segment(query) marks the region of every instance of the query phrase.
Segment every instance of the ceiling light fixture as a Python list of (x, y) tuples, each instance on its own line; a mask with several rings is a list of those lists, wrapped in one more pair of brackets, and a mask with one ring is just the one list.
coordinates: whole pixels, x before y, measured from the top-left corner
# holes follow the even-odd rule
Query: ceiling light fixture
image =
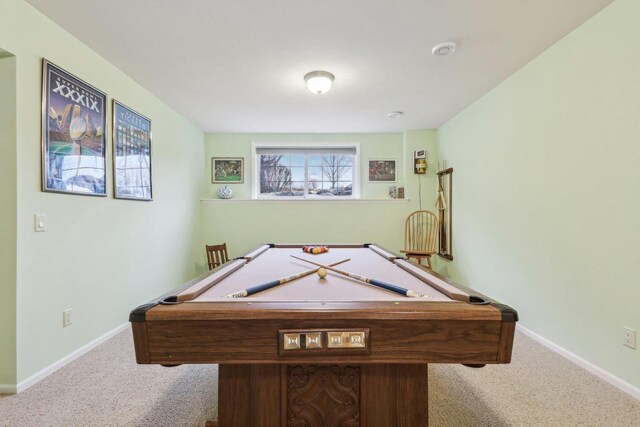
[(308, 73), (304, 76), (304, 80), (306, 81), (308, 89), (315, 94), (323, 94), (327, 92), (331, 89), (335, 76), (327, 71), (313, 71)]
[(387, 114), (387, 117), (393, 119), (397, 119), (403, 117), (404, 113), (401, 111), (394, 111)]
[(457, 44), (454, 42), (444, 42), (434, 46), (432, 50), (432, 54), (436, 56), (446, 56), (451, 54), (456, 50)]

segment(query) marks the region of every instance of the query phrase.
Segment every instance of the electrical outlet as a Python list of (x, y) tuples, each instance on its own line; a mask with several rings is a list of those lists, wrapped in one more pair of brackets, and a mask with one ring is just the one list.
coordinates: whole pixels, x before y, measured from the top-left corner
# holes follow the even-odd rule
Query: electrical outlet
[(636, 330), (630, 328), (624, 327), (623, 330), (623, 345), (624, 345), (630, 348), (635, 349), (636, 347)]
[(63, 327), (65, 327), (71, 325), (72, 321), (72, 309), (67, 309), (63, 311)]

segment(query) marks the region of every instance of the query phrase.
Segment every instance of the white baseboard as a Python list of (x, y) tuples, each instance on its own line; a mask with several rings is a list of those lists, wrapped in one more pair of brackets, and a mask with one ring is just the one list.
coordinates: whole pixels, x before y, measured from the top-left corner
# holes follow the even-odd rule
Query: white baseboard
[(603, 369), (563, 348), (521, 325), (517, 323), (517, 330), (538, 342), (548, 348), (593, 374), (640, 401), (640, 389)]
[(82, 356), (106, 341), (124, 330), (129, 326), (129, 322), (126, 322), (92, 341), (66, 356), (31, 376), (23, 381), (19, 382), (17, 386), (13, 385), (0, 385), (0, 392), (3, 392), (4, 389), (8, 390), (6, 394), (13, 394), (22, 392), (54, 372)]

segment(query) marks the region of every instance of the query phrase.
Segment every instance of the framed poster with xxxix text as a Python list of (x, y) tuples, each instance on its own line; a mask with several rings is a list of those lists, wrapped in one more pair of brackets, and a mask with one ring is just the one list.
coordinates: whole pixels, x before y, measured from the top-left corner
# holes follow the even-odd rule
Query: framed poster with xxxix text
[(42, 95), (42, 191), (97, 196), (106, 196), (106, 167), (105, 163), (106, 143), (106, 112), (107, 98), (106, 94), (43, 58), (42, 65), (43, 74)]

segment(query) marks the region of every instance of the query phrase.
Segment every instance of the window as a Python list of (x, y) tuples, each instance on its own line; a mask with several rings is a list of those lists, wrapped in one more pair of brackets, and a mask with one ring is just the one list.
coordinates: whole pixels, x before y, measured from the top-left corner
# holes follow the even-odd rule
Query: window
[(351, 145), (342, 145), (333, 147), (267, 146), (260, 146), (254, 147), (255, 156), (254, 197), (259, 198), (280, 198), (278, 197), (315, 199), (330, 198), (358, 198), (357, 183), (357, 146)]

